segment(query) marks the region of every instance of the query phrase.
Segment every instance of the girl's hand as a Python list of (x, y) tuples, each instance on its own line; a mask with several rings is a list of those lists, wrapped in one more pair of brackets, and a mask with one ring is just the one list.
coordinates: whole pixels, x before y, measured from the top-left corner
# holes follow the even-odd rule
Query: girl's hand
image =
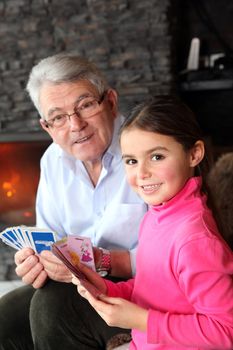
[(86, 298), (92, 306), (110, 327), (111, 326), (123, 328), (130, 329), (134, 328), (144, 332), (147, 328), (148, 311), (140, 307), (133, 303), (121, 298), (108, 297), (104, 295), (99, 295), (98, 299), (92, 296), (84, 287), (80, 286), (80, 294), (82, 295), (84, 294)]
[(131, 302), (121, 298), (117, 298), (109, 297), (102, 295), (99, 297), (100, 301), (95, 301), (96, 305), (96, 310), (109, 326), (122, 327), (120, 328), (136, 329), (145, 332), (147, 328), (148, 311)]
[[(80, 271), (84, 274), (88, 282), (90, 282), (99, 292), (99, 294), (104, 293), (102, 294), (106, 294), (107, 290), (107, 287), (105, 283), (103, 278), (96, 272), (92, 270), (88, 267), (80, 263), (79, 266)], [(86, 292), (88, 293), (84, 286), (82, 286), (80, 281), (77, 277), (73, 276), (72, 281), (73, 284), (77, 285), (77, 289), (80, 295), (87, 299), (88, 299), (86, 296)]]

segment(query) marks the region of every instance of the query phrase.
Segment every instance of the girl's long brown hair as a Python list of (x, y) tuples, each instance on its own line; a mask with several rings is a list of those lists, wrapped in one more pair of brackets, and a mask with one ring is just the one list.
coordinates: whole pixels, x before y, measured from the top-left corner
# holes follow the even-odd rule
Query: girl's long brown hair
[(219, 214), (216, 208), (211, 191), (208, 185), (208, 175), (213, 163), (213, 157), (207, 145), (202, 131), (192, 110), (176, 96), (168, 95), (151, 96), (148, 100), (136, 106), (126, 119), (121, 128), (120, 135), (125, 129), (136, 128), (143, 130), (173, 137), (176, 141), (182, 145), (185, 151), (190, 151), (198, 140), (202, 140), (205, 146), (205, 154), (203, 159), (195, 169), (195, 176), (202, 176), (202, 190), (208, 197), (207, 204), (212, 211), (217, 223), (220, 232), (222, 232), (222, 225)]

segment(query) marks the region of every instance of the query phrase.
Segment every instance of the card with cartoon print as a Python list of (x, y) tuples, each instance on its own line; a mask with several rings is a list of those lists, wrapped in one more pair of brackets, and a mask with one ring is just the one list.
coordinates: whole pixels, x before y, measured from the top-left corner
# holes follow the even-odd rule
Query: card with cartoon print
[(95, 267), (93, 251), (91, 241), (89, 238), (75, 235), (70, 235), (56, 242), (52, 246), (52, 251), (54, 255), (58, 257), (79, 280), (80, 282), (93, 296), (98, 297), (100, 291), (86, 279), (85, 275), (80, 271), (79, 264), (82, 263), (90, 268), (95, 272)]

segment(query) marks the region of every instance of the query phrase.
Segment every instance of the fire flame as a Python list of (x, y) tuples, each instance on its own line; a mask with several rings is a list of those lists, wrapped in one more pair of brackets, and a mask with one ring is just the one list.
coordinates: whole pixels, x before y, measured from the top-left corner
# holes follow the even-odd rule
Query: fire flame
[(17, 184), (19, 183), (20, 177), (18, 174), (14, 174), (11, 179), (10, 181), (4, 181), (2, 185), (2, 188), (6, 196), (6, 197), (10, 198), (14, 196), (15, 195), (17, 191), (16, 190)]

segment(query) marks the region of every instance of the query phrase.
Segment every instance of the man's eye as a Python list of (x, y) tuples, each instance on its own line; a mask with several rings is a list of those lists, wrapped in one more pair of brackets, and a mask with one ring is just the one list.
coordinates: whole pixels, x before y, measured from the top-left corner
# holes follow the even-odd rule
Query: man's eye
[(125, 164), (130, 165), (136, 164), (138, 162), (134, 159), (126, 159), (125, 162)]
[(55, 123), (60, 121), (66, 118), (66, 115), (59, 115), (55, 116), (53, 119), (52, 117), (52, 122), (56, 122)]
[(96, 101), (94, 100), (89, 100), (91, 101), (87, 101), (82, 104), (79, 108), (81, 110), (83, 110), (91, 108), (94, 106)]
[(152, 155), (151, 159), (156, 161), (164, 159), (164, 156), (159, 154), (155, 154), (153, 155)]

